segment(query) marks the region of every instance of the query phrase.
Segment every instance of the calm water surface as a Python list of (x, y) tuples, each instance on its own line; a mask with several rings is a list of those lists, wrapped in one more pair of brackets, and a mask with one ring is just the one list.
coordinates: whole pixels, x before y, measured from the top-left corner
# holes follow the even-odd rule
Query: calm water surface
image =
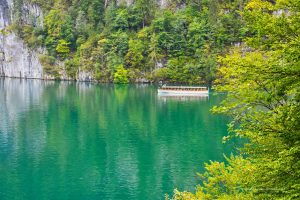
[(128, 199), (163, 199), (166, 193), (172, 194), (173, 187), (183, 190), (193, 190), (195, 184), (200, 182), (195, 172), (203, 170), (203, 163), (212, 160), (223, 160), (223, 152), (230, 153), (233, 144), (222, 145), (221, 139), (226, 133), (226, 118), (208, 113), (211, 108), (223, 99), (222, 95), (199, 99), (182, 99), (158, 98), (155, 86), (139, 85), (124, 86), (100, 85), (84, 83), (52, 82), (34, 80), (0, 79), (0, 200), (25, 199), (60, 199), (78, 199), (82, 200), (105, 199), (123, 200)]

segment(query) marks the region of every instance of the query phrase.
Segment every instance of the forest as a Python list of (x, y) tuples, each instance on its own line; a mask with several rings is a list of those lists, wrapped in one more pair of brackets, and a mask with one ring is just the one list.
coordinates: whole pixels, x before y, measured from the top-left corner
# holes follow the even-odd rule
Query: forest
[(79, 70), (91, 72), (94, 80), (101, 82), (127, 83), (132, 82), (164, 82), (194, 84), (211, 84), (215, 78), (218, 66), (217, 57), (224, 54), (231, 45), (239, 45), (247, 31), (241, 19), (240, 13), (245, 1), (241, 0), (234, 1), (228, 0), (224, 1), (192, 0), (183, 1), (178, 0), (166, 1), (165, 6), (159, 5), (159, 1), (153, 0), (120, 1), (88, 0), (26, 0), (31, 3), (38, 5), (42, 8), (44, 14), (43, 27), (39, 27), (34, 23), (28, 24), (21, 18), (22, 6), (25, 0), (15, 0), (15, 23), (11, 26), (18, 34), (32, 48), (45, 47), (47, 51), (46, 55), (41, 55), (40, 59), (44, 67), (44, 72), (58, 78), (61, 70), (65, 70), (71, 79), (76, 79)]

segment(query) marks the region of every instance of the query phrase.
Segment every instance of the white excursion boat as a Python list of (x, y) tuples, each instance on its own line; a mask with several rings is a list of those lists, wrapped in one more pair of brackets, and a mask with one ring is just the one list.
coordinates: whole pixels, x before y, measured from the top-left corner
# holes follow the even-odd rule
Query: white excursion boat
[(201, 87), (183, 86), (165, 86), (165, 85), (158, 89), (158, 95), (169, 96), (208, 96), (209, 92), (209, 89), (206, 87)]

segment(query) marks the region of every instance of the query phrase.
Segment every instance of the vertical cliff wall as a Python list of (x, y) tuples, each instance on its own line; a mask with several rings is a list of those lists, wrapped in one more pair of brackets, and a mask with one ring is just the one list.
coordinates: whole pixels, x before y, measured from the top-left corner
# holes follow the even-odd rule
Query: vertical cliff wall
[[(11, 25), (14, 20), (14, 16), (12, 12), (14, 7), (13, 0), (0, 0), (0, 59), (0, 76), (14, 77), (29, 78), (43, 78), (43, 73), (42, 66), (38, 58), (38, 54), (36, 50), (32, 50), (28, 48), (24, 42), (12, 32), (6, 30), (9, 25)], [(22, 18), (27, 24), (32, 22), (29, 21), (35, 20), (32, 23), (36, 23), (42, 26), (42, 13), (38, 7), (24, 4), (21, 9), (22, 13)]]

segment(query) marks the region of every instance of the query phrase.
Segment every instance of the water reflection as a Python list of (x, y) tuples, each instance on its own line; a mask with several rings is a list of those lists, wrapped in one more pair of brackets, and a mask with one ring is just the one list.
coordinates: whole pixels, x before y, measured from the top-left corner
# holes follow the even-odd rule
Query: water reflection
[(226, 119), (221, 116), (216, 116), (209, 113), (210, 108), (224, 97), (219, 96), (201, 99), (162, 99), (157, 97), (157, 89), (153, 86), (141, 85), (115, 86), (110, 84), (102, 85), (86, 83), (61, 82), (32, 80), (0, 79), (0, 195), (1, 199), (163, 199), (164, 194), (172, 192), (173, 188), (192, 189), (197, 181), (195, 173), (203, 169), (202, 163), (211, 160), (223, 160), (223, 152), (229, 152), (231, 148), (230, 144), (226, 147), (221, 143), (221, 139), (226, 133)]
[(209, 96), (208, 95), (198, 96), (176, 96), (162, 95), (158, 95), (158, 99), (164, 102), (171, 101), (207, 101), (209, 100)]

